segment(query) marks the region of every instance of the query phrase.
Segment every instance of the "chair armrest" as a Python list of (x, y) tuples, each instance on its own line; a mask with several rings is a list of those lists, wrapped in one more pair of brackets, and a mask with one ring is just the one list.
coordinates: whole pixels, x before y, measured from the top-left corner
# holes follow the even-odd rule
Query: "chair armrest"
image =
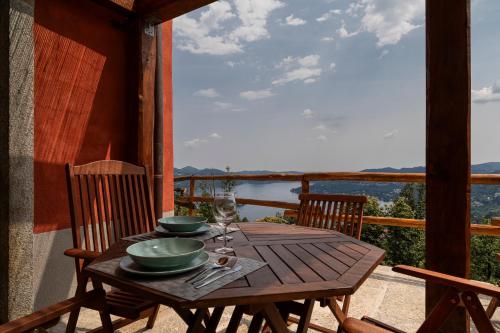
[(93, 260), (97, 258), (101, 255), (101, 253), (96, 251), (89, 251), (75, 248), (71, 248), (64, 251), (64, 255), (75, 258), (90, 260)]
[(82, 295), (74, 297), (50, 306), (28, 315), (6, 323), (0, 326), (0, 333), (14, 333), (27, 332), (39, 327), (41, 327), (64, 314), (69, 312), (74, 309), (98, 301), (103, 298), (105, 294), (103, 290), (92, 290)]
[(429, 270), (403, 265), (399, 265), (394, 267), (393, 266), (393, 271), (407, 275), (423, 279), (429, 282), (441, 285), (455, 288), (461, 291), (471, 291), (480, 294), (488, 295), (494, 297), (500, 297), (500, 288), (487, 283), (471, 280)]

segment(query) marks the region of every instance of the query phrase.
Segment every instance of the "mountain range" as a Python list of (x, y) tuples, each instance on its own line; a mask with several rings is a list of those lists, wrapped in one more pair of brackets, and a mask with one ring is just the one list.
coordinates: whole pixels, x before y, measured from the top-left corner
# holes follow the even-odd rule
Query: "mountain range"
[[(182, 168), (174, 168), (174, 176), (203, 175), (221, 175), (226, 174), (227, 171), (213, 168), (207, 168), (199, 169), (191, 166), (187, 166)], [(394, 168), (390, 167), (378, 168), (373, 168), (361, 170), (361, 172), (376, 172), (399, 173), (421, 173), (425, 172), (425, 166), (418, 166), (416, 167)], [(500, 174), (500, 162), (486, 162), (488, 163), (476, 164), (471, 166), (472, 173), (485, 174)], [(280, 171), (258, 170), (246, 170), (244, 171), (236, 171), (236, 173), (243, 174), (255, 174), (290, 173), (299, 174), (302, 172), (294, 171)]]

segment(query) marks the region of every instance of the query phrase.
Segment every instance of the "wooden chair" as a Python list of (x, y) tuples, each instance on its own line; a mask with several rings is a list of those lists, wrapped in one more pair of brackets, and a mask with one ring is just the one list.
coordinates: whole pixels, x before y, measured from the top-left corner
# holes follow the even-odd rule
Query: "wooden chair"
[[(480, 333), (494, 333), (495, 329), (492, 324), (488, 315), (479, 300), (478, 295), (482, 294), (495, 298), (500, 298), (500, 287), (494, 286), (488, 284), (422, 269), (408, 266), (401, 265), (393, 268), (394, 271), (423, 279), (431, 283), (447, 287), (447, 290), (441, 299), (436, 305), (420, 327), (417, 332), (421, 333), (426, 332), (438, 332), (440, 328), (455, 308), (463, 305), (466, 309), (477, 328)], [(343, 330), (348, 333), (383, 333), (396, 332), (400, 333), (401, 331), (364, 316), (361, 320), (350, 318), (346, 319), (342, 318), (341, 323)]]
[(6, 323), (0, 326), (0, 333), (17, 333), (30, 332), (34, 330), (45, 332), (45, 330), (57, 324), (61, 315), (62, 315), (87, 304), (94, 303), (95, 307), (101, 310), (105, 309), (98, 307), (104, 305), (100, 301), (104, 299), (106, 293), (101, 289), (99, 290), (93, 290), (50, 306), (28, 315)]
[[(133, 235), (152, 231), (156, 223), (153, 207), (153, 203), (146, 168), (119, 161), (99, 161), (79, 166), (66, 165), (67, 180), (73, 241), (73, 248), (65, 251), (65, 255), (74, 257), (78, 284), (76, 293), (77, 297), (85, 292), (90, 279), (82, 269), (96, 258), (112, 244), (121, 238)], [(112, 314), (123, 318), (113, 322), (113, 328), (117, 329), (142, 318), (149, 317), (146, 327), (152, 329), (160, 306), (135, 294), (120, 290), (115, 290), (106, 294), (106, 301)], [(66, 333), (74, 333), (81, 308), (77, 307), (71, 311)], [(91, 303), (84, 307), (94, 308)]]
[(302, 226), (326, 229), (334, 230), (353, 237), (359, 239), (361, 235), (362, 226), (363, 208), (367, 200), (367, 196), (335, 195), (313, 194), (299, 194), (300, 206), (296, 224)]
[[(302, 226), (334, 230), (353, 237), (360, 240), (362, 227), (363, 209), (364, 205), (367, 201), (367, 196), (337, 195), (311, 194), (299, 194), (300, 206), (296, 224)], [(333, 300), (323, 299), (319, 300), (322, 306), (330, 306), (332, 301), (343, 300), (342, 307), (342, 313), (347, 314), (349, 308), (351, 296), (347, 295)], [(299, 330), (305, 330), (309, 327), (315, 330), (326, 332), (330, 332), (331, 330), (308, 322), (308, 321), (300, 323), (298, 319), (294, 317), (290, 317), (287, 319), (300, 325)], [(290, 311), (294, 314), (304, 317), (304, 313), (309, 317), (315, 302), (305, 302), (303, 308), (299, 311)], [(301, 309), (296, 306), (290, 308)], [(336, 313), (333, 314), (337, 317)]]

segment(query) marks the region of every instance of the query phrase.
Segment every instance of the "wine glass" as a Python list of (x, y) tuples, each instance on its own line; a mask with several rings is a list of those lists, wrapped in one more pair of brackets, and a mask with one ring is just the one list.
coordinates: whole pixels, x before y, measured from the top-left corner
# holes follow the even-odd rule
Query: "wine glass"
[(223, 241), (224, 239), (224, 246), (215, 250), (215, 252), (223, 254), (234, 251), (232, 248), (227, 247), (227, 241), (228, 239), (226, 235), (227, 231), (227, 226), (232, 223), (236, 215), (236, 202), (235, 198), (234, 193), (220, 193), (214, 195), (213, 211), (214, 217), (218, 225), (224, 228)]

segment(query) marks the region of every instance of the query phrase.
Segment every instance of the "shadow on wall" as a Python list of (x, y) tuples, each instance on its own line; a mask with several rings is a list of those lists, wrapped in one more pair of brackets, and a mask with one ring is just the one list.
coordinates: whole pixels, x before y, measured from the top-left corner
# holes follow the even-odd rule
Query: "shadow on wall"
[(34, 170), (35, 192), (34, 244), (35, 304), (36, 308), (62, 300), (73, 293), (75, 270), (73, 260), (64, 256), (63, 251), (72, 246), (66, 181), (64, 163), (82, 164), (97, 160), (114, 159), (135, 162), (136, 158), (137, 127), (134, 114), (135, 110), (131, 101), (132, 95), (131, 72), (134, 66), (130, 66), (129, 51), (131, 38), (128, 31), (116, 27), (112, 22), (123, 18), (94, 3), (74, 0), (43, 0), (35, 8), (35, 107)]
[(34, 268), (34, 289), (35, 295), (34, 304), (35, 310), (48, 306), (74, 295), (76, 288), (75, 267), (73, 259), (63, 255), (65, 250), (72, 247), (72, 238), (70, 229), (61, 230), (37, 234), (34, 235)]

